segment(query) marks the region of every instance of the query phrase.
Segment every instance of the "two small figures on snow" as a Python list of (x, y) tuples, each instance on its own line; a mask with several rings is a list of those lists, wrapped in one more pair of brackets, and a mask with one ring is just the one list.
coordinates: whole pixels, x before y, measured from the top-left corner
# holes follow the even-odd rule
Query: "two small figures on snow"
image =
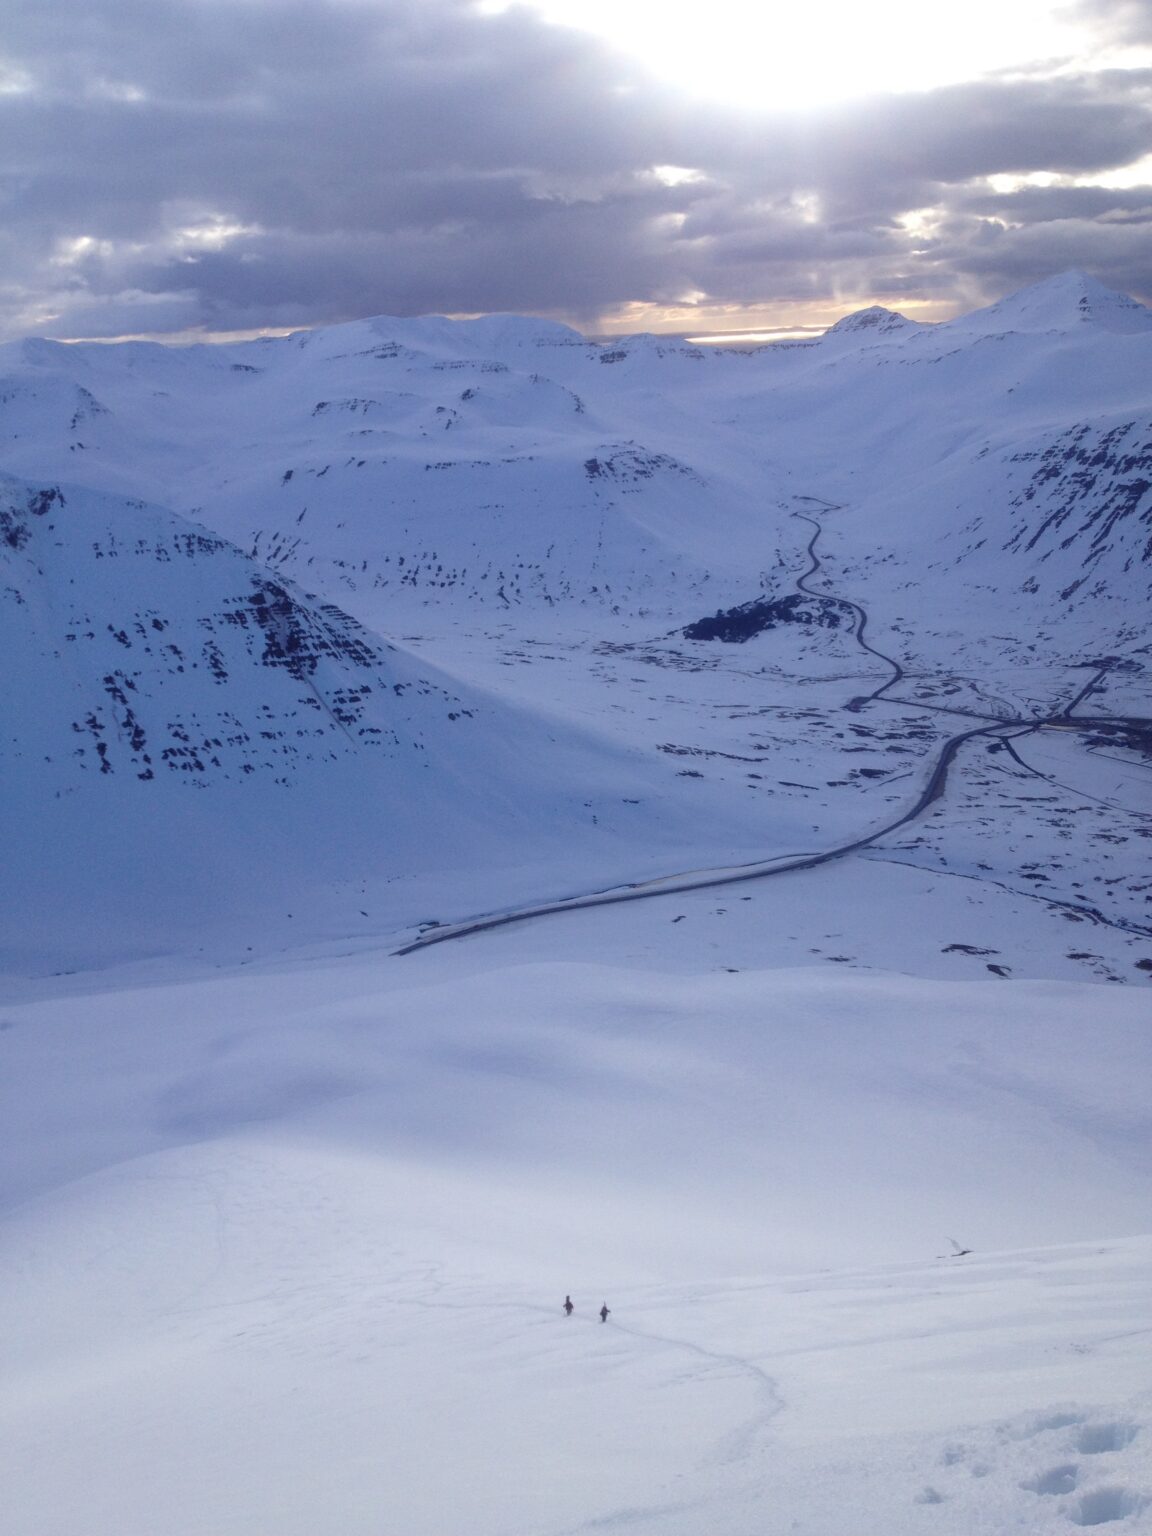
[[(570, 1296), (566, 1296), (563, 1306), (566, 1315), (571, 1316), (574, 1310), (574, 1305)], [(599, 1314), (601, 1322), (604, 1323), (610, 1314), (610, 1310), (605, 1303), (601, 1308)]]

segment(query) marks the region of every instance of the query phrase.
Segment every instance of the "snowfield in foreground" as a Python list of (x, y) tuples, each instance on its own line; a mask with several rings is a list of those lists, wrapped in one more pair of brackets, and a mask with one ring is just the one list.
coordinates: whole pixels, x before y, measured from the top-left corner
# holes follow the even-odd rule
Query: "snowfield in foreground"
[(413, 956), (310, 954), (199, 977), (151, 970), (28, 983), (3, 1014), (6, 1219), (0, 1309), (6, 1367), (0, 1392), (7, 1536), (443, 1536), (546, 1536), (621, 1529), (656, 1536), (1052, 1532), (1103, 1522), (1135, 1532), (1151, 1495), (1147, 1204), (1150, 1134), (1146, 998), (1140, 989), (1070, 983), (932, 980), (836, 969), (744, 969), (724, 965), (775, 912), (748, 902), (743, 933), (724, 939), (714, 897), (704, 894), (532, 923)]

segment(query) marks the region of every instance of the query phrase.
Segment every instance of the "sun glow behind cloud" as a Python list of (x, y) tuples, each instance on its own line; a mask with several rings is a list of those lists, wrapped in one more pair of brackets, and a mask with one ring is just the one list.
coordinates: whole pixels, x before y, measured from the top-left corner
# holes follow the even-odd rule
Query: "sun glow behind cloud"
[(0, 49), (0, 175), (14, 191), (6, 206), (0, 336), (293, 329), (373, 314), (518, 312), (548, 315), (587, 329), (743, 332), (826, 324), (875, 302), (937, 320), (1074, 265), (1143, 299), (1152, 269), (1152, 72), (1101, 66), (1137, 63), (1136, 42), (1152, 45), (1146, 0), (979, 0), (927, 16), (907, 0), (856, 4), (649, 0), (315, 0), (277, 0), (204, 0), (190, 29), (187, 0), (153, 0), (156, 27), (123, 31), (124, 0), (85, 0), (83, 39), (68, 6), (17, 7)]
[[(935, 14), (919, 0), (811, 0), (801, 7), (789, 0), (583, 0), (521, 0), (548, 20), (593, 32), (679, 88), (740, 107), (771, 110), (821, 106), (864, 95), (923, 90), (1002, 71), (1042, 68), (1055, 71), (1075, 60), (1082, 65), (1091, 49), (1087, 33), (1068, 18), (1066, 5), (1053, 0), (969, 0), (962, 12)], [(481, 0), (489, 13), (507, 9), (512, 0)]]

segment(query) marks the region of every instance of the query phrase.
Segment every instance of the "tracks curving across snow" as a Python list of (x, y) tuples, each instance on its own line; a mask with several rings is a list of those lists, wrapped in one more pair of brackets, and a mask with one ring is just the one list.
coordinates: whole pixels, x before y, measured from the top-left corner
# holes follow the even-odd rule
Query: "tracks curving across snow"
[(754, 1441), (787, 1406), (780, 1394), (777, 1381), (752, 1360), (740, 1355), (712, 1350), (689, 1341), (616, 1323), (612, 1325), (618, 1331), (637, 1338), (684, 1350), (714, 1366), (726, 1367), (751, 1377), (763, 1399), (763, 1406), (749, 1421), (727, 1437), (725, 1444), (725, 1460), (742, 1459), (750, 1455)]

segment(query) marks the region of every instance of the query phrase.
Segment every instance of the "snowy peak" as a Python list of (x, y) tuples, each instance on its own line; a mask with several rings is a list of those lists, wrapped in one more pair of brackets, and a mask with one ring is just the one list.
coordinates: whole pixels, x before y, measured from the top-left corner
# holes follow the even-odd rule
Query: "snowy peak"
[(826, 336), (874, 337), (879, 336), (907, 335), (921, 329), (920, 325), (899, 313), (878, 305), (874, 305), (843, 317), (826, 331)]
[(600, 363), (612, 363), (633, 359), (647, 359), (688, 358), (694, 361), (702, 360), (707, 354), (704, 350), (683, 338), (646, 332), (641, 332), (611, 338), (603, 343), (600, 349), (599, 358)]
[(85, 387), (58, 376), (48, 375), (41, 379), (12, 376), (0, 377), (0, 443), (7, 447), (27, 437), (55, 434), (83, 448), (76, 435), (91, 430), (93, 422), (110, 414), (108, 408)]
[(494, 358), (506, 353), (515, 355), (536, 350), (550, 351), (557, 348), (586, 348), (589, 344), (578, 332), (558, 322), (507, 314), (494, 314), (464, 320), (438, 315), (411, 317), (379, 316), (277, 338), (263, 344), (268, 352), (305, 352), (308, 362), (369, 354), (384, 358), (457, 360)]
[(961, 328), (986, 334), (1010, 331), (1050, 332), (1075, 329), (1088, 325), (1116, 334), (1134, 334), (1152, 329), (1152, 310), (1123, 294), (1111, 290), (1090, 275), (1077, 271), (1069, 271), (1050, 278), (951, 323), (951, 328)]

